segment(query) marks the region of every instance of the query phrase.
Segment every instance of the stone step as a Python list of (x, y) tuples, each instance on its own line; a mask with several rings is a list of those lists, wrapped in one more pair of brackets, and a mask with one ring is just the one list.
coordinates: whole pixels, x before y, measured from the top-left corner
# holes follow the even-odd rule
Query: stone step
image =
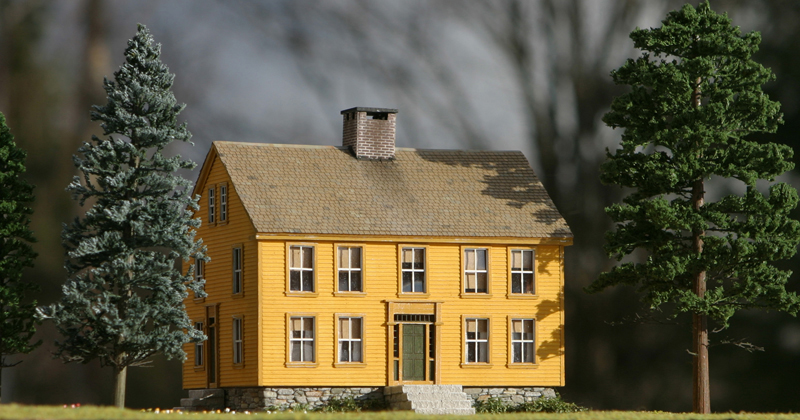
[(385, 396), (386, 401), (390, 403), (399, 402), (411, 401), (434, 400), (441, 401), (460, 400), (471, 401), (465, 392), (450, 392), (442, 393), (428, 393), (410, 394), (402, 393)]
[(224, 404), (224, 398), (220, 397), (208, 397), (204, 399), (192, 398), (181, 398), (181, 406), (188, 407), (222, 407)]
[(189, 398), (204, 399), (210, 397), (215, 397), (224, 398), (224, 389), (196, 389), (194, 390), (189, 390)]
[(384, 388), (384, 395), (390, 395), (402, 393), (411, 394), (420, 394), (445, 393), (462, 392), (462, 385), (397, 385), (395, 386), (389, 386)]
[(464, 415), (475, 415), (475, 408), (458, 408), (448, 409), (428, 408), (425, 409), (419, 409), (415, 410), (415, 414), (421, 414), (425, 415), (434, 414)]
[(424, 400), (422, 401), (413, 401), (399, 402), (391, 404), (391, 407), (396, 410), (413, 410), (416, 412), (421, 409), (433, 409), (435, 408), (450, 409), (472, 408), (472, 400)]

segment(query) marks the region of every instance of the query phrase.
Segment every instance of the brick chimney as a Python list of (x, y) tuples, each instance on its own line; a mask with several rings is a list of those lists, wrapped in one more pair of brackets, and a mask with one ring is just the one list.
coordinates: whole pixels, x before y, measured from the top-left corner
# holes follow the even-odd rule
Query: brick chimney
[(395, 158), (395, 147), (396, 117), (397, 109), (379, 108), (356, 107), (341, 111), (343, 118), (343, 146), (349, 147), (357, 159), (370, 159), (375, 160)]

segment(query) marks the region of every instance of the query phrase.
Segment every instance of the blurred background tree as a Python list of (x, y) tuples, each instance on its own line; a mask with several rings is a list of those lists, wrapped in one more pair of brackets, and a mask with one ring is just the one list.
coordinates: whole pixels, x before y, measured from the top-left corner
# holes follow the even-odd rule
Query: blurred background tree
[[(621, 89), (614, 86), (608, 73), (626, 58), (636, 55), (626, 35), (636, 27), (657, 27), (666, 12), (680, 7), (684, 1), (613, 0), (373, 1), (364, 0), (288, 1), (116, 1), (0, 0), (0, 105), (18, 142), (29, 154), (27, 178), (38, 187), (32, 226), (39, 241), (37, 267), (27, 275), (43, 285), (38, 302), (54, 302), (65, 275), (59, 238), (61, 223), (72, 219), (78, 210), (64, 191), (73, 170), (70, 157), (81, 141), (101, 129), (88, 119), (89, 106), (103, 99), (99, 82), (121, 58), (108, 52), (122, 50), (130, 30), (140, 21), (157, 34), (163, 46), (162, 59), (176, 75), (175, 96), (189, 105), (182, 115), (191, 125), (197, 147), (177, 151), (199, 162), (213, 140), (339, 145), (341, 134), (340, 110), (355, 106), (399, 107), (398, 147), (514, 149), (523, 150), (577, 236), (567, 251), (567, 386), (560, 391), (565, 398), (594, 408), (687, 410), (691, 407), (689, 337), (684, 325), (644, 325), (624, 319), (640, 305), (632, 290), (621, 289), (589, 297), (581, 289), (612, 265), (602, 250), (603, 234), (611, 225), (602, 208), (620, 199), (620, 189), (600, 185), (598, 169), (606, 147), (615, 148), (620, 136), (599, 121)], [(794, 383), (800, 374), (800, 321), (787, 315), (743, 313), (725, 333), (734, 339), (746, 337), (767, 350), (752, 355), (732, 346), (716, 348), (711, 380), (715, 410), (800, 410)], [(800, 3), (783, 0), (710, 0), (715, 11), (727, 11), (743, 31), (762, 31), (762, 50), (753, 58), (774, 70), (778, 80), (765, 88), (772, 98), (781, 102), (786, 122), (769, 140), (796, 146), (800, 127), (800, 68), (798, 58)], [(3, 380), (5, 400), (32, 403), (110, 403), (102, 389), (111, 384), (111, 376), (94, 366), (65, 366), (51, 357), (46, 343)], [(130, 373), (128, 406), (175, 406), (182, 395), (179, 365), (158, 360), (155, 368)], [(52, 344), (53, 330), (43, 325), (37, 336)], [(781, 179), (799, 186), (795, 170)], [(784, 266), (799, 273), (797, 257)], [(796, 291), (800, 282), (794, 277), (787, 288)]]

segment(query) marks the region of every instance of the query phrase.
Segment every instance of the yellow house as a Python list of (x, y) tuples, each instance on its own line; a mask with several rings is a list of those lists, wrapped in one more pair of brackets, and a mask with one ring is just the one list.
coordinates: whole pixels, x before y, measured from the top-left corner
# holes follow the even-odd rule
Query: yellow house
[(331, 397), (390, 395), (397, 385), (456, 385), (473, 400), (495, 395), (521, 402), (553, 393), (551, 387), (564, 386), (564, 247), (572, 243), (572, 234), (521, 152), (395, 149), (396, 109), (354, 108), (343, 111), (343, 147), (215, 142), (206, 157), (194, 191), (201, 196), (199, 236), (207, 246), (211, 261), (198, 267), (197, 275), (205, 279), (208, 297), (186, 299), (187, 313), (209, 338), (206, 342), (185, 347), (188, 357), (183, 369), (184, 388), (192, 390), (223, 389), (212, 396), (237, 409), (299, 404), (317, 405)]

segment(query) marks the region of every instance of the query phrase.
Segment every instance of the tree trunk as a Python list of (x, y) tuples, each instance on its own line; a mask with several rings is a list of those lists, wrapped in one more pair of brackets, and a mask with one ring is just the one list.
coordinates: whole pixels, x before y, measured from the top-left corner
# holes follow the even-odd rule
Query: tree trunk
[(125, 408), (126, 384), (127, 370), (127, 366), (120, 369), (114, 368), (115, 376), (115, 386), (114, 401), (114, 405), (119, 408)]
[[(694, 313), (693, 318), (693, 407), (693, 412), (705, 414), (710, 413), (710, 393), (709, 372), (707, 315)], [(692, 191), (694, 211), (699, 211), (704, 202), (704, 182), (702, 178), (695, 180)], [(706, 290), (706, 271), (700, 271), (695, 277), (693, 287), (696, 297), (703, 298)], [(704, 231), (693, 232), (693, 249), (699, 256), (703, 250), (703, 239)]]

